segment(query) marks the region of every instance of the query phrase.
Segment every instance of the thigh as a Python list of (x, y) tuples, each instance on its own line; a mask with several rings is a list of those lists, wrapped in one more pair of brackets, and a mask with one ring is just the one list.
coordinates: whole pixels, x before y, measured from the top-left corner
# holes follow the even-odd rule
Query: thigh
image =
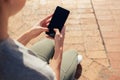
[(35, 53), (38, 57), (44, 61), (49, 62), (49, 59), (52, 58), (53, 54), (54, 56), (54, 40), (46, 39), (44, 39), (34, 44), (30, 49), (31, 51)]
[(77, 66), (77, 59), (78, 53), (77, 52), (73, 50), (68, 50), (70, 51), (67, 51), (63, 53), (63, 57), (61, 67), (61, 74), (60, 72), (61, 76), (61, 80), (73, 80), (76, 70)]

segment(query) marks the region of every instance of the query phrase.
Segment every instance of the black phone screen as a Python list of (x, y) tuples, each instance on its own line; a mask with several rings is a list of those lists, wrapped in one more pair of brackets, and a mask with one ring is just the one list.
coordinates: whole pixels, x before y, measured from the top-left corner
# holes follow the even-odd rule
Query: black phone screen
[(55, 35), (54, 28), (58, 28), (61, 33), (61, 31), (67, 19), (70, 12), (70, 11), (67, 10), (61, 7), (57, 6), (57, 7), (54, 13), (49, 25), (48, 26), (49, 32), (47, 32), (45, 33), (52, 37), (56, 36)]

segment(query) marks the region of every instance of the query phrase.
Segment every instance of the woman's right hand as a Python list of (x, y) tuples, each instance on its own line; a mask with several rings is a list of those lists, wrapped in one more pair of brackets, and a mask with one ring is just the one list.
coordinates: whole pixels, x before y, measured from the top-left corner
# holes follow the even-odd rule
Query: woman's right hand
[(65, 36), (65, 26), (64, 26), (60, 34), (60, 31), (58, 29), (54, 29), (55, 33), (56, 31), (55, 38), (54, 37), (55, 40), (55, 53), (59, 53), (58, 52), (62, 53), (63, 49), (64, 40)]
[(56, 74), (56, 76), (57, 80), (60, 80), (60, 70), (62, 59), (63, 50), (63, 46), (65, 35), (65, 26), (64, 26), (61, 32), (61, 34), (58, 29), (54, 29), (54, 30), (56, 33), (54, 40), (55, 38), (55, 52), (53, 57), (51, 61), (50, 60), (50, 65), (53, 70)]

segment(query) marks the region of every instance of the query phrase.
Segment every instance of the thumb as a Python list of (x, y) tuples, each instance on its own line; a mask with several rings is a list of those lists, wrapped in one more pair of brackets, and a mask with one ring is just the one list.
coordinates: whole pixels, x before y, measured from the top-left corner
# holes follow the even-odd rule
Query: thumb
[(61, 35), (60, 34), (59, 30), (55, 28), (54, 31), (55, 31), (57, 35)]
[(48, 28), (42, 28), (42, 31), (46, 32), (47, 30), (48, 32)]

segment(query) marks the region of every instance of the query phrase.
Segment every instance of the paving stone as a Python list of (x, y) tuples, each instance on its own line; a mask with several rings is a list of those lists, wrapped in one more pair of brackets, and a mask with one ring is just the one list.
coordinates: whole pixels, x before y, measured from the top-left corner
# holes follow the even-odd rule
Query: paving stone
[(114, 14), (112, 15), (115, 20), (119, 20), (120, 18), (119, 14), (115, 13), (117, 14), (112, 13)]
[(119, 80), (120, 78), (120, 76), (113, 75), (108, 79), (111, 80)]
[(112, 45), (120, 45), (120, 38), (114, 38), (110, 39), (104, 39), (105, 43), (109, 45), (109, 44)]
[(66, 32), (76, 31), (77, 33), (79, 30), (81, 35), (81, 27), (83, 27), (83, 25), (75, 24), (68, 24), (66, 23), (65, 27), (66, 25)]
[(86, 51), (86, 55), (88, 58), (99, 59), (107, 58), (107, 55), (105, 51)]
[(107, 56), (105, 59), (100, 58), (102, 59), (98, 58), (100, 59), (94, 59), (94, 61), (95, 61), (102, 65), (106, 67), (110, 67), (110, 64), (108, 58), (107, 60)]
[(94, 4), (95, 2), (95, 5), (100, 5), (98, 4), (102, 5), (100, 4), (106, 4), (107, 3), (106, 0), (92, 0)]
[(82, 76), (77, 80), (88, 80), (86, 77)]
[(86, 19), (87, 17), (87, 19), (91, 18), (89, 19), (95, 19), (95, 15), (92, 13), (87, 13), (85, 14), (86, 13), (82, 14), (79, 15), (80, 19), (83, 19), (81, 18)]
[(76, 28), (70, 28), (69, 31), (67, 31), (65, 35), (67, 39), (68, 38), (72, 38), (75, 39), (72, 37), (76, 37), (77, 38), (78, 36), (78, 40), (80, 36), (82, 39), (83, 35), (83, 32), (79, 30), (77, 31), (78, 28), (74, 29)]
[(104, 34), (103, 37), (106, 38), (118, 38), (120, 36), (120, 32), (118, 31), (102, 31), (102, 34)]
[(109, 8), (112, 9), (120, 9), (120, 6), (118, 5), (109, 5)]
[(101, 25), (100, 28), (102, 32), (108, 32), (106, 31), (110, 32), (115, 31), (120, 31), (119, 27), (115, 24), (116, 25)]
[(120, 52), (120, 45), (115, 45), (107, 44), (106, 47), (107, 47), (107, 51), (110, 52)]
[(74, 1), (70, 0), (62, 0), (60, 1), (64, 3), (62, 4), (75, 4), (79, 1), (78, 0)]
[(70, 14), (69, 17), (69, 19), (79, 20), (80, 19), (79, 14), (73, 15), (75, 14)]
[(81, 30), (83, 31), (87, 31), (98, 30), (98, 25), (96, 24), (90, 24), (86, 25), (82, 25)]
[(104, 50), (104, 44), (103, 46), (102, 41), (100, 37), (88, 37), (86, 38), (85, 39), (85, 47), (87, 51), (93, 51), (100, 50)]
[(73, 44), (80, 44), (84, 43), (83, 38), (81, 37), (71, 37), (67, 38), (66, 36), (65, 41), (65, 43), (70, 44), (70, 43)]
[(100, 4), (102, 5), (98, 5), (94, 6), (94, 9), (97, 10), (101, 9), (104, 10), (109, 10), (107, 9), (108, 7), (107, 5), (105, 9), (104, 5), (105, 7), (105, 4)]
[(89, 66), (92, 64), (93, 60), (88, 58), (89, 57), (86, 57), (84, 53), (83, 55), (82, 53), (83, 59), (81, 63), (83, 69), (82, 73), (83, 71), (83, 75), (86, 76), (87, 79), (88, 77), (89, 76), (85, 75), (84, 74), (86, 71), (87, 69), (88, 71)]
[(101, 77), (100, 74), (101, 71), (104, 67), (94, 62), (89, 66), (88, 70), (84, 73), (84, 76), (88, 78), (90, 80), (105, 80), (104, 77)]
[(82, 0), (78, 2), (81, 4), (91, 3), (91, 1), (89, 0)]
[(99, 30), (92, 30), (90, 31), (83, 31), (84, 38), (85, 37), (100, 37), (100, 33)]
[(77, 5), (77, 8), (92, 8), (92, 5), (89, 3), (84, 3), (86, 4), (83, 4), (79, 5), (81, 4)]
[(72, 50), (81, 51), (79, 52), (80, 54), (83, 53), (85, 50), (84, 45), (82, 44), (77, 45), (79, 44), (70, 44), (72, 43), (66, 44), (65, 42), (64, 47), (64, 51), (68, 50)]
[(106, 25), (104, 26), (109, 25), (116, 25), (115, 22), (115, 20), (100, 20), (98, 21), (100, 26), (103, 26)]
[(99, 72), (101, 77), (99, 78), (99, 77), (95, 80), (99, 80), (101, 78), (101, 80), (109, 80), (110, 76), (113, 74), (111, 70), (108, 68), (105, 67)]
[(67, 3), (63, 3), (61, 6), (65, 8), (70, 10), (71, 13), (71, 9), (72, 10), (77, 8), (77, 5), (73, 3), (71, 4)]
[(116, 60), (120, 61), (120, 57), (119, 59), (120, 53), (118, 52), (110, 52), (112, 53), (108, 53), (108, 55), (112, 60)]
[(112, 16), (111, 10), (106, 10), (98, 9), (100, 10), (95, 10), (95, 14), (98, 15), (111, 15)]
[(70, 19), (68, 23), (68, 24), (75, 25), (80, 23), (80, 22), (77, 18), (76, 20), (74, 19)]
[(114, 15), (119, 15), (120, 13), (120, 9), (114, 9), (110, 11), (112, 12), (111, 13)]
[(86, 13), (84, 14), (89, 13), (93, 13), (93, 9), (91, 8), (87, 8), (83, 9), (77, 9), (77, 12), (80, 13)]
[(84, 25), (95, 24), (96, 24), (96, 19), (92, 18), (93, 19), (80, 19), (80, 24)]
[(97, 15), (97, 19), (100, 20), (113, 20), (113, 16), (111, 15)]
[(120, 53), (118, 52), (113, 52), (115, 53), (112, 52), (107, 54), (109, 55), (108, 56), (110, 60), (113, 70), (114, 69), (120, 70), (120, 66), (119, 61), (120, 63), (120, 57), (119, 59)]

